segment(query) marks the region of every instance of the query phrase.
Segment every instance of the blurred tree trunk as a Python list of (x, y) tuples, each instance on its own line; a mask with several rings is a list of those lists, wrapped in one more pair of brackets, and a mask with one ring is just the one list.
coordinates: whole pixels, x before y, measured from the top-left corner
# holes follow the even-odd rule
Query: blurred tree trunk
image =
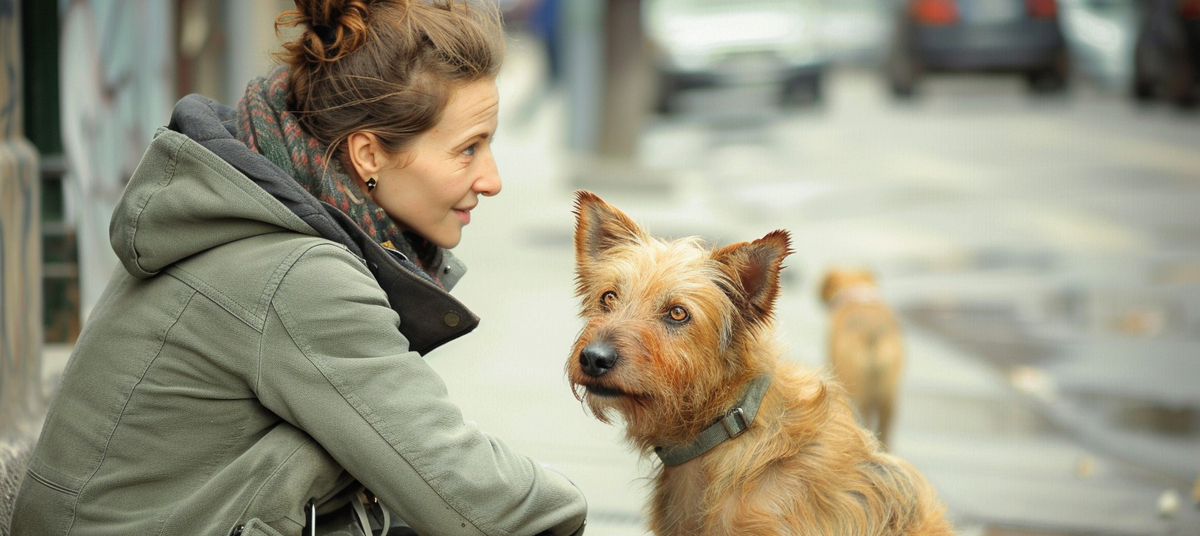
[(606, 5), (604, 23), (605, 58), (604, 62), (604, 86), (602, 108), (600, 115), (600, 134), (598, 152), (601, 157), (622, 160), (633, 160), (646, 118), (650, 112), (653, 87), (653, 76), (640, 16), (642, 0), (607, 0)]

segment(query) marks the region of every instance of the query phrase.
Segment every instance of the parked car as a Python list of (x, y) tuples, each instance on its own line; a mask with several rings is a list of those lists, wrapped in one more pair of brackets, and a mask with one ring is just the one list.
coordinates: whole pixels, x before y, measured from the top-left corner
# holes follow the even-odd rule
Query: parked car
[(900, 3), (896, 12), (897, 25), (887, 65), (891, 89), (896, 96), (912, 96), (921, 77), (933, 72), (1010, 72), (1024, 75), (1031, 89), (1042, 93), (1065, 89), (1069, 75), (1068, 48), (1059, 20), (1058, 6), (1056, 0), (908, 0)]
[(820, 6), (818, 0), (645, 0), (643, 6), (643, 23), (653, 48), (658, 82), (656, 110), (667, 115), (678, 110), (678, 100), (682, 93), (702, 88), (756, 84), (769, 84), (777, 86), (782, 103), (795, 103), (821, 99), (822, 79), (828, 62), (820, 46)]
[(1200, 81), (1200, 0), (1142, 0), (1138, 2), (1140, 21), (1134, 55), (1133, 94), (1136, 99), (1143, 101), (1161, 98), (1186, 106), (1195, 105), (1198, 101), (1197, 86)]

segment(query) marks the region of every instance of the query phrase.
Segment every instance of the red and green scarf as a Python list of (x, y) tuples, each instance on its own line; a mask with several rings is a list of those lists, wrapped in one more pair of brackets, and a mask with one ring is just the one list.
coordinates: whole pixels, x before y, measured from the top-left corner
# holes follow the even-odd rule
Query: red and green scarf
[[(277, 69), (272, 74), (251, 80), (238, 107), (238, 137), (242, 142), (281, 168), (315, 197), (337, 208), (347, 215), (365, 232), (377, 242), (399, 251), (427, 272), (433, 268), (431, 261), (436, 261), (437, 249), (426, 241), (410, 233), (402, 233), (385, 211), (364, 194), (355, 182), (343, 170), (339, 161), (326, 159), (326, 147), (303, 130), (295, 115), (288, 111), (286, 104), (288, 73), (286, 69)], [(416, 254), (419, 248), (424, 255)]]

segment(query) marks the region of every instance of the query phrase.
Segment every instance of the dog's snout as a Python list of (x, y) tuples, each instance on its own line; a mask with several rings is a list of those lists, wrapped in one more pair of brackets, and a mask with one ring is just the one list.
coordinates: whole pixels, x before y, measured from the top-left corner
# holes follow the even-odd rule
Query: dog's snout
[(583, 371), (588, 375), (594, 377), (599, 377), (606, 373), (615, 366), (619, 356), (616, 350), (610, 344), (603, 342), (588, 344), (580, 353), (579, 360)]

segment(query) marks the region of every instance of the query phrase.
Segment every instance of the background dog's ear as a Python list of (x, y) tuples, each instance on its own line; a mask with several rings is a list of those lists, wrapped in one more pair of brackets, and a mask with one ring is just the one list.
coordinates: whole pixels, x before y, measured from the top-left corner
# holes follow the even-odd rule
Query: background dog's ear
[(820, 295), (823, 302), (828, 305), (841, 286), (841, 270), (837, 269), (832, 269), (827, 272), (822, 284)]
[(736, 306), (751, 323), (758, 323), (770, 319), (779, 289), (779, 276), (783, 259), (791, 253), (789, 233), (783, 230), (776, 230), (753, 242), (729, 245), (714, 251), (713, 258), (721, 265), (738, 289), (727, 289)]
[(591, 192), (580, 190), (575, 192), (576, 200), (575, 213), (576, 217), (575, 246), (577, 263), (600, 259), (606, 251), (617, 245), (642, 241), (644, 237), (644, 231), (624, 213), (608, 204)]

